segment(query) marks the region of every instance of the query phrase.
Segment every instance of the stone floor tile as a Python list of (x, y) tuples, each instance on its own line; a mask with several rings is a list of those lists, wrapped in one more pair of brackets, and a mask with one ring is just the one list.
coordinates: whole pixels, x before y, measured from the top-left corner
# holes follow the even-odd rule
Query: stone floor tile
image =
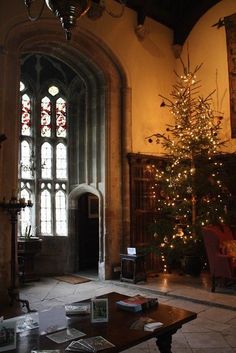
[(190, 348), (188, 343), (185, 337), (181, 331), (179, 331), (181, 330), (177, 331), (177, 333), (172, 336), (172, 343), (173, 347), (180, 348)]
[(199, 312), (199, 317), (203, 318), (206, 317), (209, 319), (214, 320), (212, 321), (216, 320), (220, 322), (225, 323), (230, 320), (234, 319), (236, 316), (236, 311), (233, 311), (226, 309), (214, 307), (210, 308), (208, 308), (208, 309), (200, 313)]
[(175, 353), (191, 353), (194, 351), (190, 348), (185, 348), (181, 347), (181, 348), (176, 347), (172, 347), (172, 352)]
[(197, 303), (184, 300), (180, 299), (170, 299), (167, 304), (170, 305), (178, 307), (184, 308), (187, 310), (192, 311), (198, 313), (199, 313), (206, 310), (209, 307), (206, 305)]
[[(194, 321), (190, 322), (198, 332), (206, 332), (213, 331), (220, 332), (229, 330), (231, 327), (230, 325), (222, 323), (217, 321), (217, 318), (215, 321), (205, 318), (197, 317)], [(184, 324), (183, 330), (185, 330), (185, 326)]]
[(228, 348), (229, 346), (225, 339), (220, 335), (217, 333), (187, 333), (186, 332), (185, 337), (188, 343), (191, 348)]
[[(139, 285), (139, 283), (134, 285), (146, 290), (149, 289), (157, 292), (161, 295), (165, 295), (167, 296), (172, 295), (175, 297), (188, 299), (192, 301), (195, 300), (196, 302), (209, 304), (214, 303), (214, 305), (220, 305), (226, 307), (232, 307), (236, 308), (236, 303), (235, 299), (236, 291), (236, 286), (231, 294), (226, 288), (217, 289), (215, 293), (210, 292), (210, 277), (208, 273), (203, 273), (200, 277), (196, 278), (189, 276), (180, 276), (177, 274), (161, 274), (154, 278), (148, 277), (146, 284)], [(116, 282), (117, 286), (123, 286), (128, 284), (126, 284), (117, 280), (112, 282)]]
[(228, 343), (231, 347), (236, 348), (236, 329), (234, 333), (235, 334), (224, 335), (224, 338)]
[(156, 345), (155, 339), (151, 339), (146, 342), (142, 343), (124, 351), (121, 352), (123, 353), (159, 353), (159, 350)]
[(236, 327), (236, 316), (235, 318), (228, 321), (227, 323), (231, 325), (232, 326)]
[(184, 333), (199, 332), (203, 332), (207, 333), (208, 332), (212, 332), (211, 328), (207, 327), (201, 323), (206, 323), (201, 321), (203, 320), (195, 319), (195, 320), (185, 324), (185, 325), (182, 326), (181, 331)]
[(233, 325), (228, 324), (229, 328), (224, 330), (221, 331), (223, 332), (221, 332), (223, 336), (232, 335), (234, 335), (235, 337), (236, 333), (236, 327)]
[(193, 349), (192, 352), (195, 353), (235, 353), (234, 350), (233, 351), (230, 347), (226, 347), (224, 348), (207, 348)]

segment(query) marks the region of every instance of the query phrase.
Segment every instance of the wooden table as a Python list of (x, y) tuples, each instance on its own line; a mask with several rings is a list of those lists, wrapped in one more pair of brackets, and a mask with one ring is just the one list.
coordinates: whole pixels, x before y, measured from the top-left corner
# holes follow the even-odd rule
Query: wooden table
[[(109, 304), (109, 321), (106, 323), (91, 323), (89, 315), (81, 316), (74, 316), (68, 319), (68, 326), (76, 328), (90, 336), (95, 336), (100, 335), (107, 339), (116, 346), (101, 352), (113, 353), (122, 351), (154, 337), (157, 339), (156, 343), (161, 353), (171, 353), (171, 349), (172, 335), (186, 323), (196, 318), (198, 314), (182, 309), (173, 307), (168, 305), (160, 304), (148, 310), (144, 313), (134, 313), (125, 311), (117, 308), (116, 301), (128, 297), (114, 292), (100, 297), (108, 298)], [(60, 349), (60, 352), (65, 352), (65, 349), (71, 341), (61, 344), (56, 344), (45, 336), (39, 336), (37, 328), (19, 335), (17, 342), (17, 348), (16, 352), (21, 353), (30, 353), (32, 349), (44, 350), (55, 349)], [(163, 326), (153, 332), (148, 332), (141, 330), (134, 330), (130, 329), (130, 325), (141, 316), (145, 315), (163, 323)]]
[(134, 255), (122, 254), (120, 255), (121, 263), (121, 271), (120, 280), (123, 281), (132, 283), (136, 283), (140, 281), (146, 281), (145, 260), (145, 256), (143, 255)]
[(17, 244), (17, 250), (18, 260), (20, 272), (20, 276), (23, 283), (26, 282), (35, 281), (39, 280), (39, 276), (35, 275), (34, 268), (34, 266), (35, 256), (40, 253), (42, 245), (42, 240), (43, 239), (31, 237), (33, 238), (25, 239), (18, 239)]

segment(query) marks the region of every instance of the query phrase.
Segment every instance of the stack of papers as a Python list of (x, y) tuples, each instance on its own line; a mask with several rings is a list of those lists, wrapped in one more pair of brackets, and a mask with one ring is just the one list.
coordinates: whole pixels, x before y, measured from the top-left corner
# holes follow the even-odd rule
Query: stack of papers
[(74, 328), (67, 328), (67, 329), (53, 333), (54, 334), (47, 335), (48, 338), (55, 342), (59, 344), (62, 343), (81, 337), (85, 336), (85, 333), (82, 332)]
[(163, 323), (159, 322), (151, 322), (153, 323), (148, 323), (144, 325), (144, 331), (153, 331), (161, 327), (162, 325), (163, 327)]
[(130, 329), (139, 330), (149, 331), (153, 331), (163, 326), (163, 323), (154, 321), (155, 320), (151, 318), (146, 316), (144, 317), (141, 316), (131, 324)]
[(84, 339), (79, 339), (81, 340), (71, 342), (71, 344), (65, 349), (68, 351), (87, 352), (98, 352), (115, 346), (110, 342), (101, 336), (94, 336), (96, 337), (91, 337)]

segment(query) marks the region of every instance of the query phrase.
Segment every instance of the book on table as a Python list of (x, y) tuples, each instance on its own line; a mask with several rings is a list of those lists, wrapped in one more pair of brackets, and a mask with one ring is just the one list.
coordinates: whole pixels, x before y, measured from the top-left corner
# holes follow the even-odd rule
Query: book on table
[(85, 315), (90, 313), (90, 303), (86, 302), (82, 303), (78, 303), (68, 304), (65, 305), (65, 309), (66, 315)]
[(138, 312), (144, 310), (146, 310), (158, 304), (158, 299), (156, 298), (151, 298), (145, 297), (141, 295), (135, 295), (137, 296), (129, 297), (127, 298), (116, 302), (118, 308), (125, 310), (134, 312)]

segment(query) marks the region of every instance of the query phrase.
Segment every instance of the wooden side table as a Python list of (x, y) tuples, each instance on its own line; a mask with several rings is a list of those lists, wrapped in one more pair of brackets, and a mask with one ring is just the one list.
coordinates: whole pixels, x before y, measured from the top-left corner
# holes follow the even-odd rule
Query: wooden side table
[(136, 283), (142, 281), (146, 281), (145, 259), (145, 255), (134, 255), (122, 254), (120, 255), (121, 263), (121, 271), (120, 280), (125, 282)]
[(37, 254), (41, 251), (41, 248), (42, 240), (38, 238), (39, 239), (18, 239), (17, 246), (17, 251), (18, 257), (19, 267), (21, 267), (22, 279), (23, 282), (26, 282), (39, 280), (39, 277), (35, 275), (34, 270), (34, 259)]

